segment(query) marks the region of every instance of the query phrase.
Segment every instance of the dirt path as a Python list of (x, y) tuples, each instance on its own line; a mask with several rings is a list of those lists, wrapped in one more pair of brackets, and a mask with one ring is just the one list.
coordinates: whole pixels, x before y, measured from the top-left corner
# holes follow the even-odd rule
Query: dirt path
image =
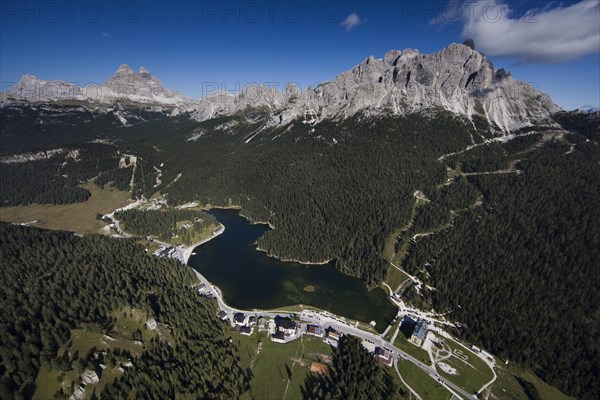
[(300, 353), (301, 354), (303, 354), (304, 349), (303, 344), (303, 334), (300, 338), (300, 343), (295, 354), (292, 365), (290, 369), (290, 377), (289, 375), (288, 380), (282, 399), (284, 400), (286, 397), (291, 380), (293, 372), (294, 367), (298, 359), (298, 350), (302, 349)]
[(394, 367), (401, 381), (414, 397), (418, 400), (422, 400), (422, 399), (419, 395), (413, 388), (408, 385), (406, 381), (402, 377), (397, 364), (398, 364), (397, 359), (394, 363)]

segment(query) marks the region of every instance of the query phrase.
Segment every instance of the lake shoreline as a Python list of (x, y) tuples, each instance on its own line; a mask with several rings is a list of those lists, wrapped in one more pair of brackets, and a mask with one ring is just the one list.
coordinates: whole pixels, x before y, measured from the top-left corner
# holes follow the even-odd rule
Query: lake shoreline
[(321, 261), (313, 262), (315, 261), (303, 261), (295, 259), (292, 259), (282, 258), (276, 255), (269, 253), (267, 250), (263, 249), (259, 246), (257, 246), (256, 249), (257, 251), (265, 253), (268, 257), (284, 262), (292, 262), (300, 264), (309, 266), (312, 265), (318, 266), (319, 265), (325, 265), (333, 261), (333, 259), (332, 259)]
[(225, 225), (219, 222), (219, 227), (215, 230), (211, 236), (199, 242), (193, 244), (189, 246), (183, 248), (182, 259), (181, 261), (186, 265), (188, 265), (189, 258), (190, 258), (195, 248), (213, 239), (222, 234), (225, 230)]
[(325, 310), (340, 316), (368, 324), (375, 319), (378, 326), (383, 326), (394, 318), (398, 309), (389, 299), (388, 293), (383, 290), (371, 290), (358, 278), (347, 274), (335, 268), (335, 261), (321, 259), (314, 262), (304, 259), (294, 260), (270, 255), (256, 243), (257, 238), (269, 230), (264, 224), (254, 224), (236, 210), (214, 209), (209, 212), (227, 229), (226, 236), (208, 246), (197, 248), (198, 256), (189, 258), (188, 264), (214, 286), (218, 288), (225, 306), (245, 310), (301, 309), (297, 305)]

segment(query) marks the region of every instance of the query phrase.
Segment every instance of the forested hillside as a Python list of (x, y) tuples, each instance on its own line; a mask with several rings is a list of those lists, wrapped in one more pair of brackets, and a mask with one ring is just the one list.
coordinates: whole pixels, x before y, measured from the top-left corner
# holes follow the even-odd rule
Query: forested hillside
[[(441, 112), (430, 114), (426, 121), (419, 114), (401, 118), (368, 119), (354, 118), (339, 123), (325, 122), (313, 128), (298, 121), (292, 127), (267, 130), (252, 139), (250, 133), (261, 129), (260, 116), (240, 116), (241, 121), (221, 119), (207, 121), (192, 130), (176, 126), (169, 132), (173, 140), (165, 141), (157, 123), (156, 132), (151, 124), (140, 134), (145, 143), (155, 143), (166, 160), (165, 168), (181, 173), (181, 177), (164, 191), (169, 202), (174, 205), (194, 200), (213, 205), (240, 205), (245, 215), (256, 221), (269, 221), (276, 228), (258, 240), (260, 247), (277, 256), (305, 261), (335, 260), (340, 270), (362, 278), (366, 283), (375, 284), (384, 278), (388, 263), (381, 255), (385, 240), (394, 229), (405, 224), (411, 213), (415, 190), (432, 187), (444, 181), (446, 173), (443, 165), (434, 161), (444, 153), (460, 150), (470, 143), (470, 126), (450, 114)], [(122, 136), (126, 146), (137, 154), (151, 152), (148, 146), (138, 148), (133, 141), (137, 135), (129, 131), (130, 136)], [(200, 135), (196, 140), (185, 140)], [(223, 124), (234, 128), (222, 128)]]
[(303, 390), (304, 400), (335, 400), (358, 399), (386, 400), (399, 399), (403, 397), (394, 383), (390, 374), (395, 372), (377, 364), (372, 354), (363, 347), (361, 339), (351, 336), (344, 336), (340, 339), (339, 346), (333, 351), (333, 363), (329, 376), (309, 374), (306, 378)]
[[(68, 101), (36, 104), (24, 101), (16, 103), (2, 103), (0, 110), (0, 154), (6, 154), (19, 152), (27, 150), (44, 150), (51, 147), (66, 147), (105, 137), (106, 133), (112, 131), (118, 132), (129, 128), (123, 126), (113, 108), (92, 106), (88, 103), (77, 101)], [(129, 112), (120, 112), (127, 116), (129, 125), (164, 118), (162, 113), (154, 112), (139, 106), (132, 106)]]
[(168, 181), (161, 181), (160, 177), (166, 179), (171, 178), (154, 167), (161, 164), (150, 154), (148, 158), (140, 158), (133, 155), (124, 155), (116, 145), (105, 143), (81, 143), (70, 147), (42, 151), (37, 154), (49, 154), (49, 156), (31, 160), (14, 162), (10, 159), (25, 158), (29, 153), (10, 155), (0, 159), (0, 175), (2, 184), (0, 188), (0, 206), (36, 204), (65, 204), (82, 202), (90, 198), (90, 193), (79, 185), (90, 180), (103, 189), (107, 184), (121, 191), (131, 191), (133, 197), (150, 196), (168, 183)]
[[(338, 268), (375, 286), (385, 278), (390, 260), (382, 255), (386, 242), (394, 243), (395, 262), (433, 287), (435, 291), (412, 292), (412, 302), (450, 312), (452, 319), (465, 324), (462, 334), (505, 358), (533, 368), (543, 379), (580, 398), (597, 398), (598, 345), (598, 280), (599, 216), (593, 200), (599, 197), (597, 118), (588, 114), (560, 113), (555, 119), (576, 134), (565, 134), (543, 127), (521, 132), (513, 140), (484, 142), (493, 136), (485, 120), (466, 121), (441, 110), (399, 117), (366, 118), (361, 116), (311, 125), (298, 120), (283, 128), (268, 128), (265, 110), (247, 110), (238, 115), (199, 122), (184, 118), (157, 118), (128, 127), (106, 129), (102, 136), (113, 141), (122, 153), (139, 155), (132, 195), (149, 197), (159, 190), (172, 206), (194, 201), (204, 204), (242, 207), (242, 213), (255, 221), (268, 221), (275, 227), (257, 241), (259, 246), (274, 255), (306, 261), (334, 260)], [(418, 191), (424, 195), (414, 212), (414, 222), (395, 239), (395, 233), (410, 222)], [(104, 185), (111, 175), (101, 175), (97, 182)], [(34, 186), (39, 182), (33, 173), (27, 175)], [(156, 168), (161, 170), (161, 182), (158, 186)]]
[[(80, 202), (89, 199), (90, 193), (78, 185), (106, 171), (119, 171), (119, 157), (117, 148), (113, 146), (99, 143), (82, 143), (73, 148), (60, 148), (55, 150), (55, 154), (37, 160), (16, 162), (0, 162), (0, 174), (2, 183), (0, 187), (0, 205), (6, 206), (32, 204), (63, 204)], [(129, 178), (125, 178), (125, 186), (120, 181), (115, 181), (117, 187), (123, 190), (128, 189), (132, 173), (132, 167), (122, 169)]]
[[(523, 153), (516, 143), (500, 146), (507, 158), (519, 158), (516, 168), (522, 173), (484, 174), (470, 176), (461, 183), (482, 194), (483, 203), (454, 216), (451, 228), (418, 239), (402, 265), (411, 273), (416, 274), (436, 290), (424, 292), (426, 301), (439, 311), (451, 311), (452, 318), (465, 324), (462, 332), (469, 340), (481, 344), (507, 360), (529, 366), (546, 381), (582, 398), (600, 398), (600, 387), (596, 378), (600, 365), (600, 347), (596, 338), (600, 335), (598, 311), (600, 304), (600, 214), (594, 200), (600, 196), (600, 150), (596, 142), (586, 142), (580, 135), (569, 135), (560, 140), (547, 140)], [(433, 202), (442, 204), (437, 190), (430, 195)], [(480, 152), (484, 163), (490, 165), (484, 152)], [(499, 159), (493, 152), (489, 159)], [(466, 152), (465, 159), (473, 158)]]
[[(215, 317), (216, 307), (211, 302), (198, 296), (191, 286), (195, 279), (191, 271), (177, 262), (145, 255), (142, 247), (132, 241), (92, 236), (79, 237), (67, 232), (46, 231), (1, 223), (0, 228), (0, 251), (2, 283), (0, 294), (3, 304), (0, 314), (0, 343), (1, 361), (0, 398), (30, 398), (35, 394), (41, 398), (57, 397), (66, 398), (81, 387), (102, 399), (133, 398), (203, 398), (226, 399), (236, 398), (248, 388), (248, 377), (238, 364), (236, 350), (225, 338), (222, 323)], [(88, 382), (96, 374), (100, 383)]]
[[(197, 235), (201, 234), (217, 227), (218, 223), (215, 217), (210, 214), (201, 211), (181, 209), (159, 210), (145, 210), (132, 209), (121, 211), (115, 213), (115, 217), (124, 225), (123, 228), (129, 233), (142, 236), (152, 235), (164, 241), (170, 240), (177, 235), (184, 244), (191, 244), (191, 237)], [(188, 227), (178, 224), (178, 222), (186, 221)]]

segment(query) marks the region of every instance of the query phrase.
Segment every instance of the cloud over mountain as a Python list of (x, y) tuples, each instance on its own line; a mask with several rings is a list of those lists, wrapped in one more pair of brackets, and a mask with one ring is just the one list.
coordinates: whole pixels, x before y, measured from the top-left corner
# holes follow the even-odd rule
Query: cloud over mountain
[[(545, 7), (540, 9), (514, 10), (507, 4), (494, 0), (484, 0), (486, 1), (464, 2), (460, 8), (461, 19), (464, 23), (462, 36), (474, 39), (477, 48), (489, 55), (514, 57), (523, 62), (540, 63), (557, 63), (573, 60), (583, 56), (600, 52), (600, 0), (584, 0), (572, 5), (564, 7), (560, 4), (550, 3)], [(441, 24), (445, 21), (444, 14), (456, 14), (456, 3), (451, 10), (447, 10), (430, 23)]]

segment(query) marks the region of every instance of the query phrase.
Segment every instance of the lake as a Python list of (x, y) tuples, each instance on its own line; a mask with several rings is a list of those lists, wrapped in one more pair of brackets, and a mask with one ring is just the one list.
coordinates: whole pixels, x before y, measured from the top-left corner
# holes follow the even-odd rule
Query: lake
[(323, 265), (307, 265), (291, 262), (285, 262), (269, 257), (263, 252), (257, 251), (255, 241), (270, 228), (263, 224), (253, 224), (239, 215), (238, 210), (214, 209), (210, 211), (225, 228), (224, 233), (195, 249), (188, 263), (221, 289), (225, 302), (231, 306), (242, 309), (270, 309), (299, 304), (313, 306), (339, 315), (368, 323), (374, 319), (377, 331), (383, 331), (395, 316), (397, 309), (391, 302), (383, 289), (377, 287), (369, 292), (362, 281), (342, 273), (336, 269), (333, 262)]

